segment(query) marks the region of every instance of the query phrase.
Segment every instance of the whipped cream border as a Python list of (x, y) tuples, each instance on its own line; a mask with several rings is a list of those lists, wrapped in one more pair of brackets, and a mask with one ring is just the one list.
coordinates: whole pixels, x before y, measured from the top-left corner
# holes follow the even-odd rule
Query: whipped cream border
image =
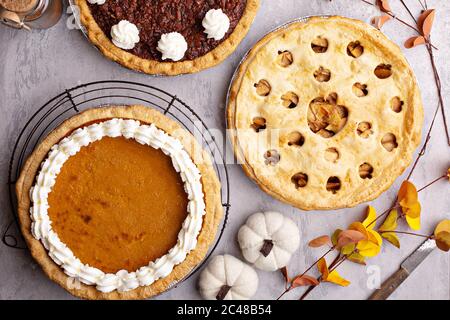
[[(179, 140), (172, 137), (154, 125), (144, 125), (135, 120), (114, 119), (106, 121), (75, 130), (72, 134), (53, 146), (42, 164), (34, 186), (30, 189), (30, 198), (32, 202), (30, 213), (32, 221), (31, 230), (34, 237), (42, 242), (52, 260), (64, 270), (65, 274), (87, 285), (95, 285), (97, 290), (107, 293), (116, 290), (123, 292), (129, 291), (141, 286), (147, 286), (159, 279), (168, 276), (176, 265), (184, 261), (188, 253), (196, 247), (198, 235), (201, 229), (205, 212), (205, 204), (200, 172)], [(62, 241), (52, 229), (48, 211), (49, 207), (48, 196), (56, 182), (56, 178), (66, 161), (80, 151), (84, 147), (105, 137), (119, 137), (120, 135), (128, 139), (135, 139), (138, 143), (159, 149), (167, 155), (171, 157), (174, 168), (180, 175), (184, 183), (184, 187), (188, 197), (188, 214), (178, 235), (177, 244), (169, 250), (167, 254), (132, 272), (125, 270), (120, 270), (116, 274), (106, 273), (94, 267), (82, 263)]]

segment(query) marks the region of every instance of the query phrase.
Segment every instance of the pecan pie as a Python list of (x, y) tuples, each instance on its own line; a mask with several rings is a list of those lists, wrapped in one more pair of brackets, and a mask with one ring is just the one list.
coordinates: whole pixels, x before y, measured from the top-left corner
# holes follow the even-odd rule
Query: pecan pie
[(232, 140), (235, 151), (247, 175), (257, 182), (262, 189), (276, 198), (305, 210), (349, 207), (375, 198), (388, 188), (410, 163), (413, 153), (420, 141), (423, 116), (421, 96), (413, 73), (400, 49), (378, 30), (360, 21), (339, 17), (322, 18), (316, 17), (304, 22), (291, 23), (271, 33), (258, 42), (240, 66), (232, 83), (228, 108), (228, 127), (233, 130)]
[[(106, 0), (75, 0), (80, 10), (80, 20), (85, 27), (90, 40), (98, 47), (105, 56), (129, 68), (151, 74), (173, 75), (196, 72), (217, 65), (230, 55), (245, 36), (256, 14), (259, 4), (259, 0), (214, 0), (210, 1), (160, 0), (155, 1), (135, 0), (124, 0), (120, 1)], [(165, 55), (161, 50), (161, 42), (164, 36), (176, 33), (182, 40), (178, 42), (175, 49), (181, 51), (176, 56)], [(124, 34), (118, 36), (118, 31), (113, 29), (124, 21), (133, 26), (134, 31), (123, 29)], [(129, 32), (134, 33), (132, 42), (122, 46), (113, 38), (117, 36), (122, 39), (128, 37)], [(210, 28), (214, 35), (207, 32), (206, 28)], [(208, 16), (207, 24), (205, 28), (205, 20)]]
[(69, 119), (45, 138), (26, 162), (16, 186), (21, 228), (32, 254), (50, 278), (76, 296), (92, 299), (133, 299), (149, 297), (160, 293), (187, 275), (204, 257), (213, 240), (222, 215), (219, 183), (207, 153), (201, 150), (192, 136), (173, 121), (154, 110), (140, 106), (108, 107), (88, 110)]

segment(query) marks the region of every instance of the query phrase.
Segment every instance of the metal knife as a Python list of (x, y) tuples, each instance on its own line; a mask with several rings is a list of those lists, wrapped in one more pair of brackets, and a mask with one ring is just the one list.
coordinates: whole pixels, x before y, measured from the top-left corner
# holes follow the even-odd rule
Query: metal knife
[(370, 296), (368, 300), (384, 300), (388, 298), (406, 279), (428, 256), (436, 247), (435, 240), (429, 239), (424, 242), (410, 255), (401, 263), (399, 270), (392, 275)]

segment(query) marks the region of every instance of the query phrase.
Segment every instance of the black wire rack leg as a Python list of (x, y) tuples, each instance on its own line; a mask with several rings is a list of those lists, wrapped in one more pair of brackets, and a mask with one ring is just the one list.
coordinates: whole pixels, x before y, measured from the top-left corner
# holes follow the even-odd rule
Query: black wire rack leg
[(10, 248), (23, 250), (27, 248), (25, 245), (20, 245), (20, 243), (24, 244), (25, 242), (21, 233), (19, 231), (19, 236), (13, 235), (15, 234), (10, 233), (13, 226), (17, 226), (15, 219), (11, 219), (4, 231), (2, 235), (2, 240), (3, 244)]

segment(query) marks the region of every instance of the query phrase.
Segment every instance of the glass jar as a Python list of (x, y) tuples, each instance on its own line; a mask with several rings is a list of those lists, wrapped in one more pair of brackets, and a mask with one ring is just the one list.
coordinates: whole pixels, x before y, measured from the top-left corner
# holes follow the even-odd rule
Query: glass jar
[[(0, 21), (7, 25), (15, 28), (36, 29), (46, 29), (55, 25), (59, 20), (62, 14), (63, 5), (61, 0), (35, 0), (33, 1), (26, 1), (28, 8), (32, 8), (26, 11), (22, 11), (17, 5), (11, 4), (10, 6), (5, 4), (0, 7)], [(11, 3), (6, 1), (5, 3)], [(1, 6), (2, 1), (0, 1)]]

